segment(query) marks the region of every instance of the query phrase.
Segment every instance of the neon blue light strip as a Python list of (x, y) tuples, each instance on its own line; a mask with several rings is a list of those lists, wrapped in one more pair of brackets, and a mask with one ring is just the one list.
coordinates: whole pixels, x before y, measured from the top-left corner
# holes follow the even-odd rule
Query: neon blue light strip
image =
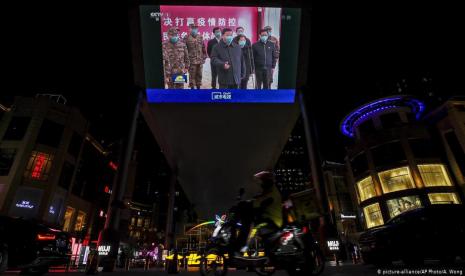
[(404, 96), (396, 96), (394, 97), (381, 99), (371, 103), (362, 106), (357, 109), (348, 115), (344, 120), (341, 125), (341, 130), (343, 134), (350, 137), (354, 137), (354, 129), (364, 120), (374, 116), (379, 113), (385, 110), (398, 108), (403, 106), (407, 106), (411, 108), (412, 112), (416, 115), (416, 119), (418, 120), (423, 112), (425, 108), (424, 103), (416, 99), (409, 98)]
[(260, 90), (230, 89), (147, 89), (147, 98), (149, 103), (294, 103), (295, 97), (295, 89)]

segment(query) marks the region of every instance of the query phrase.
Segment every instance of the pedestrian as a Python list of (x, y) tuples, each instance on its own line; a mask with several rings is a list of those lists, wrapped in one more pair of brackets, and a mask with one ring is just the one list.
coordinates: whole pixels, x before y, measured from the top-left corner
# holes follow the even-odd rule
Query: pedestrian
[(241, 48), (237, 43), (233, 42), (233, 31), (229, 28), (224, 28), (222, 31), (222, 38), (220, 42), (213, 47), (212, 54), (213, 66), (217, 67), (219, 87), (220, 89), (229, 88), (231, 89), (238, 88), (242, 80), (245, 76), (246, 70)]
[(277, 62), (276, 52), (274, 43), (268, 40), (268, 34), (266, 30), (262, 29), (259, 33), (259, 40), (252, 45), (252, 51), (254, 62), (256, 82), (257, 82), (256, 89), (270, 89), (270, 85), (272, 76)]
[(186, 44), (188, 53), (189, 61), (189, 87), (192, 89), (196, 88), (200, 90), (202, 82), (202, 77), (203, 65), (207, 57), (206, 49), (203, 40), (202, 36), (198, 32), (198, 27), (194, 24), (189, 24), (190, 34), (184, 38), (184, 43)]
[(169, 88), (183, 89), (185, 81), (184, 75), (188, 72), (189, 64), (189, 60), (187, 48), (185, 43), (179, 39), (178, 29), (173, 27), (168, 30), (168, 41), (163, 42), (162, 47), (164, 68), (164, 72), (165, 82)]
[(211, 53), (212, 54), (213, 47), (218, 44), (221, 39), (221, 28), (219, 27), (214, 27), (212, 31), (214, 35), (214, 37), (208, 41), (207, 46), (207, 52), (209, 59), (210, 57), (211, 75), (211, 88), (216, 90), (217, 86), (217, 77), (218, 79), (217, 68), (213, 66)]
[(96, 249), (95, 248), (91, 248), (89, 253), (86, 265), (85, 271), (86, 275), (92, 275), (97, 273), (98, 261), (98, 253)]

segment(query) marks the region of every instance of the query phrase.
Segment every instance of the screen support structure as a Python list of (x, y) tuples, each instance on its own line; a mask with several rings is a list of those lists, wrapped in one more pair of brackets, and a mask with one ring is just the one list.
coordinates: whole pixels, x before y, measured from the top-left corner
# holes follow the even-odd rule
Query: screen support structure
[(310, 164), (311, 175), (314, 189), (317, 197), (318, 203), (323, 211), (323, 215), (327, 217), (328, 211), (328, 205), (325, 188), (323, 182), (322, 174), (317, 164), (320, 164), (320, 157), (317, 153), (315, 148), (316, 136), (313, 130), (313, 121), (309, 117), (305, 100), (303, 93), (300, 88), (297, 91), (297, 101), (298, 99), (303, 121), (307, 147)]
[[(104, 228), (99, 235), (98, 246), (110, 246), (110, 251), (106, 257), (99, 258), (99, 266), (103, 266), (103, 271), (108, 272), (113, 272), (119, 248), (120, 236), (119, 230), (121, 213), (122, 209), (125, 208), (123, 200), (126, 190), (128, 177), (129, 165), (132, 157), (137, 127), (137, 120), (140, 112), (140, 108), (143, 98), (143, 91), (139, 91), (137, 100), (133, 115), (124, 153), (121, 159), (124, 163), (119, 165), (117, 174), (117, 178), (113, 186), (113, 192), (110, 199)], [(121, 147), (120, 151), (123, 151), (123, 147)]]

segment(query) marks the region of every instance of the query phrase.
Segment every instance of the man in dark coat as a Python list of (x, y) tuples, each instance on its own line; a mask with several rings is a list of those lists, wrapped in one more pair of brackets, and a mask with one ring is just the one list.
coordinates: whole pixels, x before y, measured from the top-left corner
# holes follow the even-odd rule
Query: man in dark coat
[(268, 34), (266, 30), (262, 29), (259, 33), (260, 40), (252, 45), (252, 49), (255, 66), (255, 74), (257, 85), (256, 89), (270, 89), (270, 85), (276, 64), (278, 58), (275, 43), (268, 40)]
[(235, 37), (234, 42), (235, 42), (241, 47), (244, 60), (246, 67), (246, 72), (245, 76), (241, 81), (240, 88), (243, 89), (247, 89), (247, 86), (250, 76), (254, 71), (254, 67), (252, 55), (252, 50), (251, 46), (250, 41), (246, 36), (242, 34), (239, 34)]
[(213, 47), (219, 43), (221, 39), (221, 28), (219, 27), (214, 27), (212, 31), (213, 31), (214, 37), (210, 40), (208, 41), (207, 46), (207, 52), (209, 59), (210, 57), (211, 75), (211, 85), (213, 89), (217, 88), (216, 85), (218, 76), (217, 73), (217, 67), (213, 66), (211, 54), (212, 54)]
[(224, 28), (222, 31), (222, 40), (216, 45), (213, 48), (211, 56), (213, 65), (217, 68), (219, 87), (220, 89), (229, 88), (238, 88), (246, 73), (245, 62), (242, 54), (242, 50), (239, 45), (233, 42), (233, 34), (232, 30), (228, 28)]

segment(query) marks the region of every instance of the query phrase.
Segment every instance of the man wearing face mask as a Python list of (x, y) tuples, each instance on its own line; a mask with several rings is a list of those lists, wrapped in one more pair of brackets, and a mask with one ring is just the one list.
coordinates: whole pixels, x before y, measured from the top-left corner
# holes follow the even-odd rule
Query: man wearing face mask
[(233, 42), (233, 34), (232, 30), (228, 28), (224, 28), (222, 31), (222, 39), (213, 49), (211, 54), (213, 66), (217, 68), (219, 87), (220, 89), (229, 88), (233, 89), (238, 88), (246, 73), (245, 63), (240, 46), (237, 43)]
[[(268, 40), (274, 43), (275, 43), (276, 57), (277, 58), (279, 58), (280, 50), (279, 40), (274, 36), (272, 36), (272, 30), (271, 26), (266, 26), (264, 29), (267, 31), (268, 35)], [(271, 80), (270, 78), (270, 83), (274, 82), (273, 81), (274, 69), (272, 72)]]
[(256, 87), (258, 89), (270, 89), (271, 78), (277, 62), (277, 53), (275, 48), (275, 44), (268, 39), (268, 33), (265, 29), (261, 29), (259, 33), (259, 41), (258, 41), (252, 45), (252, 51), (254, 62), (255, 67)]
[(189, 25), (190, 34), (183, 39), (186, 45), (188, 50), (188, 54), (190, 62), (189, 71), (189, 87), (192, 89), (196, 88), (200, 89), (202, 81), (202, 72), (206, 57), (206, 51), (205, 46), (203, 42), (202, 36), (198, 32), (198, 27), (194, 23)]
[(211, 81), (211, 85), (213, 89), (216, 89), (217, 77), (218, 77), (217, 72), (217, 68), (213, 65), (212, 60), (212, 56), (211, 56), (214, 46), (218, 44), (221, 39), (221, 28), (217, 27), (214, 27), (212, 31), (213, 31), (214, 37), (210, 40), (208, 41), (207, 48), (208, 57), (210, 58), (211, 72), (212, 76)]
[(184, 83), (174, 83), (173, 79), (180, 75), (186, 74), (188, 71), (190, 62), (189, 60), (187, 48), (184, 42), (180, 41), (178, 31), (175, 27), (168, 29), (168, 41), (163, 42), (162, 46), (163, 60), (164, 70), (165, 84), (167, 84), (169, 88), (184, 88)]
[(240, 26), (236, 28), (236, 35), (237, 35), (235, 39), (240, 40), (237, 38), (241, 35), (243, 35), (244, 36), (246, 40), (246, 45), (244, 46), (248, 47), (252, 47), (250, 46), (252, 45), (250, 39), (246, 37), (244, 31), (245, 31), (243, 27)]
[[(240, 88), (243, 89), (247, 89), (247, 85), (251, 74), (254, 72), (254, 68), (252, 56), (252, 51), (250, 41), (246, 36), (242, 34), (239, 34), (235, 37), (234, 42), (235, 42), (241, 47), (246, 69), (246, 73), (244, 78), (241, 81)], [(249, 44), (246, 43), (249, 42)]]

